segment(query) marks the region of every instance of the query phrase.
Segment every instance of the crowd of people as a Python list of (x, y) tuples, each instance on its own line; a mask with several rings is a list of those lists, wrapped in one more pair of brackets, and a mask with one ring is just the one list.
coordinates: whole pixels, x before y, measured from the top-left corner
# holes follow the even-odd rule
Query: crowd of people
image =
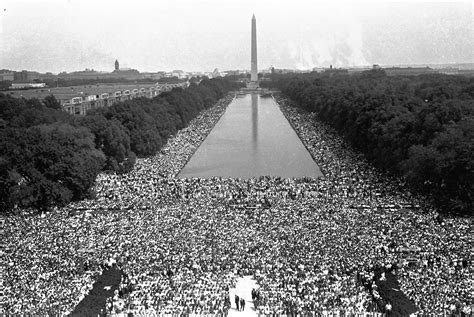
[[(231, 100), (230, 96), (192, 121), (188, 127), (178, 132), (157, 156), (138, 160), (133, 171), (125, 175), (101, 174), (97, 179), (95, 199), (82, 201), (43, 215), (25, 214), (3, 217), (4, 229), (2, 263), (6, 265), (2, 306), (6, 314), (69, 313), (91, 287), (103, 263), (115, 263), (125, 272), (116, 294), (110, 299), (107, 309), (108, 314), (124, 312), (142, 313), (226, 315), (231, 306), (229, 292), (241, 275), (253, 274), (259, 285), (256, 309), (260, 314), (321, 314), (332, 311), (358, 313), (374, 310), (383, 312), (395, 305), (360, 281), (372, 279), (374, 267), (391, 267), (399, 281), (401, 289), (416, 305), (418, 314), (470, 313), (473, 302), (472, 237), (472, 218), (441, 218), (428, 203), (408, 191), (403, 183), (376, 170), (360, 155), (351, 150), (335, 132), (317, 120), (315, 116), (294, 107), (284, 98), (277, 99), (281, 109), (324, 174), (321, 178), (284, 179), (276, 177), (260, 177), (251, 179), (201, 178), (184, 179), (179, 177), (179, 172), (218, 120)], [(84, 270), (78, 269), (78, 262), (87, 264)]]
[[(402, 290), (417, 305), (419, 314), (471, 314), (474, 290), (471, 247), (473, 243), (473, 227), (472, 218), (443, 218), (427, 203), (420, 197), (415, 197), (405, 186), (403, 181), (377, 172), (365, 161), (362, 155), (358, 155), (344, 145), (344, 141), (318, 121), (314, 114), (309, 114), (287, 104), (288, 100), (280, 100), (281, 108), (310, 152), (324, 171), (325, 176), (332, 180), (345, 176), (342, 183), (352, 183), (351, 179), (359, 177), (362, 182), (358, 187), (371, 186), (371, 194), (368, 201), (364, 199), (365, 195), (356, 195), (356, 200), (368, 207), (367, 212), (374, 223), (372, 234), (380, 241), (372, 246), (383, 255), (384, 260), (372, 261), (368, 267), (379, 265), (396, 266), (396, 271)], [(332, 135), (328, 149), (335, 154), (337, 158), (334, 162), (321, 150), (327, 143), (327, 135)], [(322, 129), (328, 129), (324, 134), (316, 133)], [(342, 202), (349, 202), (346, 198), (341, 197)], [(335, 168), (335, 162), (343, 169)], [(307, 115), (314, 117), (308, 121)], [(392, 207), (405, 207), (396, 210)], [(340, 186), (344, 184), (334, 182)], [(314, 142), (319, 138), (320, 142)]]
[[(27, 312), (36, 315), (71, 312), (74, 308), (91, 290), (94, 282), (101, 273), (104, 265), (114, 260), (115, 253), (96, 254), (109, 246), (110, 241), (101, 241), (102, 236), (107, 233), (108, 225), (103, 225), (99, 231), (94, 231), (96, 217), (105, 216), (101, 211), (134, 206), (141, 209), (137, 194), (131, 194), (127, 198), (125, 193), (121, 194), (120, 189), (109, 191), (102, 188), (102, 184), (108, 183), (109, 189), (120, 178), (111, 174), (100, 174), (97, 179), (97, 199), (80, 201), (62, 209), (56, 209), (46, 214), (38, 215), (36, 211), (24, 210), (16, 214), (1, 215), (3, 246), (0, 250), (2, 275), (0, 276), (3, 288), (0, 297), (0, 313), (18, 314)], [(190, 157), (224, 112), (234, 96), (230, 95), (222, 99), (212, 108), (204, 111), (170, 141), (157, 156), (159, 160), (139, 159), (136, 165), (136, 177), (146, 174), (146, 168), (151, 168), (150, 173), (156, 173), (160, 179), (177, 173)]]

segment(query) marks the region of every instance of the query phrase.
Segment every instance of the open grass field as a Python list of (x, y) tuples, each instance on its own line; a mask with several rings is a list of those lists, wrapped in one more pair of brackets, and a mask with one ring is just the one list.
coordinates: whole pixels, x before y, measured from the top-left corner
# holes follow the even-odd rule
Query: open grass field
[(19, 98), (23, 97), (28, 99), (33, 98), (43, 99), (45, 97), (52, 94), (60, 101), (69, 100), (74, 97), (93, 95), (104, 93), (111, 93), (118, 91), (130, 90), (144, 88), (148, 89), (156, 84), (152, 83), (126, 84), (116, 83), (101, 83), (101, 84), (77, 86), (50, 88), (46, 87), (45, 88), (22, 90), (8, 90), (3, 93)]

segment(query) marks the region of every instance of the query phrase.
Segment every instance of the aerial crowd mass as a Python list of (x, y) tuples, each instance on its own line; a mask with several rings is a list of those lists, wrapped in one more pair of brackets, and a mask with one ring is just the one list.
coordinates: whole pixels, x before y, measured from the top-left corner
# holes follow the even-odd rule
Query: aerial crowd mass
[(228, 96), (209, 109), (204, 111), (185, 128), (178, 132), (156, 156), (139, 160), (131, 172), (123, 175), (101, 173), (96, 182), (97, 198), (78, 202), (42, 215), (26, 212), (16, 216), (0, 216), (4, 230), (2, 260), (4, 264), (3, 310), (7, 314), (25, 314), (69, 313), (88, 293), (105, 266), (115, 265), (124, 272), (118, 289), (104, 307), (104, 313), (111, 314), (131, 312), (138, 314), (206, 314), (224, 316), (235, 304), (228, 294), (240, 276), (253, 275), (259, 287), (254, 303), (258, 313), (266, 315), (298, 314), (319, 315), (331, 312), (357, 313), (390, 311), (394, 303), (380, 294), (378, 285), (385, 281), (373, 272), (380, 270), (397, 277), (400, 288), (395, 290), (407, 296), (417, 308), (418, 315), (471, 314), (474, 290), (472, 263), (472, 218), (442, 217), (422, 198), (410, 193), (402, 181), (377, 171), (360, 154), (356, 153), (332, 130), (310, 113), (297, 109), (284, 97), (276, 97), (281, 109), (324, 174), (321, 178), (284, 179), (276, 177), (262, 177), (250, 179), (200, 178), (182, 179), (178, 174), (224, 112), (234, 96)]

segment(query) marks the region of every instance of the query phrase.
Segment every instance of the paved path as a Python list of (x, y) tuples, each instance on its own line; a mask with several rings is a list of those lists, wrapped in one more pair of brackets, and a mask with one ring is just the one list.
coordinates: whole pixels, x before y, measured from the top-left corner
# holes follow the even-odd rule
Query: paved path
[[(229, 290), (231, 301), (231, 308), (228, 313), (228, 317), (240, 316), (238, 317), (249, 316), (258, 316), (255, 310), (251, 295), (251, 292), (253, 288), (257, 289), (258, 287), (255, 281), (252, 276), (245, 276), (238, 279), (235, 288)], [(235, 295), (245, 299), (245, 311), (237, 311), (235, 303)]]
[[(104, 270), (102, 273), (94, 284), (92, 289), (87, 296), (86, 296), (79, 302), (70, 316), (95, 316), (102, 315), (101, 310), (105, 308), (107, 298), (112, 297), (115, 291), (119, 286), (122, 272), (118, 270), (116, 266), (112, 266), (114, 267)], [(109, 286), (110, 288), (106, 287)]]

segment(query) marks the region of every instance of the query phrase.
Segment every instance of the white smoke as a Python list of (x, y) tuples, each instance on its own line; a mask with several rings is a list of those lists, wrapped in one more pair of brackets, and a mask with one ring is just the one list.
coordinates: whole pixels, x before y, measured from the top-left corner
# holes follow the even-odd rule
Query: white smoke
[(290, 67), (294, 67), (298, 69), (310, 69), (316, 67), (326, 67), (330, 65), (340, 67), (364, 65), (368, 65), (367, 57), (364, 53), (363, 31), (362, 27), (355, 14), (349, 10), (344, 11), (333, 8), (316, 16), (308, 16), (304, 19), (302, 19), (299, 25), (295, 27), (293, 38), (287, 40), (288, 56), (290, 60)]

